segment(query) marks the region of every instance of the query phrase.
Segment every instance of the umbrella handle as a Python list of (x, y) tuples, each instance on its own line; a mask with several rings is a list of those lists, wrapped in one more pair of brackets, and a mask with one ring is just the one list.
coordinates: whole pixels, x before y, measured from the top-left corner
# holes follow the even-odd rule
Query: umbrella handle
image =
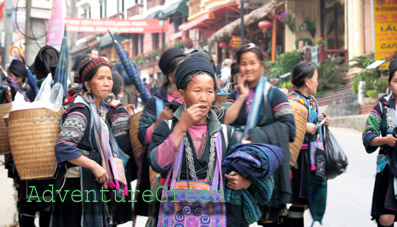
[(17, 49), (20, 56), (24, 64), (26, 65), (25, 59), (24, 58), (23, 53), (20, 47), (16, 46), (12, 46), (10, 49), (10, 55), (13, 56), (14, 56), (14, 54), (13, 49)]

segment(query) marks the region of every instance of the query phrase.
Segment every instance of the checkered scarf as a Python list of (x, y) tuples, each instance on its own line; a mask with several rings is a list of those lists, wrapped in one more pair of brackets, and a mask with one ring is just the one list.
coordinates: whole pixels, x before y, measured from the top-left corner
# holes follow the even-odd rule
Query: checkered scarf
[(79, 75), (80, 77), (80, 82), (83, 83), (86, 81), (90, 81), (97, 71), (101, 66), (107, 66), (110, 68), (111, 68), (110, 64), (108, 62), (105, 58), (99, 57), (100, 58), (96, 58), (90, 61), (81, 67)]

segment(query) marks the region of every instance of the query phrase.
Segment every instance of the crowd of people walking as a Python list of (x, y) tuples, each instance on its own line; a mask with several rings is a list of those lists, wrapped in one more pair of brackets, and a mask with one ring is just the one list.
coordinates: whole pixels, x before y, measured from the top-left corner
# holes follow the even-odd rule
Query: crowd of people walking
[[(146, 88), (151, 89), (152, 98), (145, 104), (134, 134), (130, 118), (133, 114), (128, 104), (137, 105), (136, 88), (129, 78), (121, 63), (111, 64), (106, 58), (98, 57), (98, 51), (94, 50), (76, 59), (73, 69), (75, 86), (69, 88), (55, 149), (58, 164), (54, 178), (43, 180), (20, 180), (13, 163), (12, 153), (6, 155), (9, 177), (13, 178), (18, 192), (18, 219), (20, 227), (35, 226), (34, 221), (38, 211), (41, 226), (114, 226), (136, 220), (136, 214), (149, 216), (146, 226), (247, 226), (255, 222), (263, 226), (304, 227), (304, 211), (309, 209), (314, 221), (322, 221), (326, 207), (327, 189), (327, 177), (324, 173), (324, 161), (313, 153), (314, 145), (322, 142), (322, 121), (328, 128), (331, 117), (320, 112), (315, 95), (317, 91), (318, 73), (314, 64), (303, 60), (291, 70), (292, 89), (287, 93), (276, 86), (274, 82), (264, 76), (265, 64), (263, 50), (251, 43), (240, 48), (236, 53), (235, 60), (226, 59), (220, 67), (208, 52), (200, 49), (186, 54), (181, 49), (173, 48), (162, 53), (158, 65), (165, 79), (160, 87), (152, 77)], [(365, 148), (369, 154), (381, 146), (377, 163), (378, 167), (371, 214), (380, 226), (393, 226), (397, 207), (394, 191), (396, 169), (394, 164), (395, 156), (392, 151), (397, 141), (395, 134), (395, 97), (397, 93), (397, 59), (390, 64), (389, 88), (391, 93), (382, 97), (369, 116), (363, 137)], [(49, 73), (54, 74), (60, 53), (54, 48), (47, 46), (41, 49), (30, 69), (40, 85)], [(24, 63), (13, 59), (8, 68), (7, 73), (32, 102), (36, 95), (26, 83), (27, 78)], [(298, 130), (303, 130), (305, 135), (296, 161), (291, 164), (289, 143), (294, 142)], [(304, 128), (298, 128), (291, 102), (301, 104), (307, 111)], [(51, 189), (59, 192), (50, 203), (41, 201), (44, 192)], [(15, 97), (16, 91), (4, 92), (1, 103), (10, 103)], [(229, 95), (221, 107), (214, 104), (219, 93)], [(135, 138), (142, 146), (142, 150), (134, 150), (131, 144)], [(80, 191), (79, 200), (67, 192)], [(131, 188), (131, 181), (137, 179), (137, 189)], [(32, 194), (37, 196), (32, 200)]]

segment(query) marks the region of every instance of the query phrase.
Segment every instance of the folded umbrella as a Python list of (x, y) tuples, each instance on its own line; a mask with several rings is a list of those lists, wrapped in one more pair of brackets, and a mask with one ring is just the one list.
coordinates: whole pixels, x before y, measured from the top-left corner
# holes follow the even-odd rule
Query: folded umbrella
[(67, 39), (65, 36), (62, 41), (58, 63), (55, 72), (55, 79), (54, 84), (56, 84), (58, 82), (62, 84), (64, 92), (64, 97), (67, 93), (67, 80), (69, 64), (69, 60), (68, 56), (69, 56), (68, 52)]
[(139, 74), (137, 64), (133, 61), (129, 59), (126, 53), (120, 45), (115, 39), (110, 31), (108, 31), (112, 38), (114, 42), (114, 45), (119, 56), (121, 62), (127, 74), (137, 89), (141, 96), (143, 104), (146, 104), (148, 100), (149, 100), (151, 96), (143, 82)]

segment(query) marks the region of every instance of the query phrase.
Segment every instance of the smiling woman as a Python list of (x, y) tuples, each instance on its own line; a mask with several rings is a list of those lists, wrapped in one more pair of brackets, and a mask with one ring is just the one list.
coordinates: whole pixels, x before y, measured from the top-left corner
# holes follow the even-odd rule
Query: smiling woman
[[(288, 143), (294, 140), (295, 134), (295, 123), (291, 108), (286, 96), (278, 88), (271, 85), (263, 75), (264, 67), (264, 58), (263, 51), (252, 43), (242, 47), (236, 54), (236, 57), (239, 68), (239, 74), (237, 80), (237, 90), (232, 92), (227, 99), (225, 106), (226, 112), (223, 120), (225, 124), (230, 124), (236, 127), (237, 137), (241, 142), (248, 143), (261, 143), (279, 146), (284, 151), (284, 157), (289, 157), (289, 150)], [(285, 209), (285, 204), (290, 202), (292, 193), (291, 183), (289, 176), (290, 170), (288, 158), (284, 158), (282, 165), (274, 174), (275, 185), (272, 198), (268, 206), (262, 206), (262, 217), (259, 224), (278, 222), (282, 222), (283, 217), (280, 216), (282, 209)]]

